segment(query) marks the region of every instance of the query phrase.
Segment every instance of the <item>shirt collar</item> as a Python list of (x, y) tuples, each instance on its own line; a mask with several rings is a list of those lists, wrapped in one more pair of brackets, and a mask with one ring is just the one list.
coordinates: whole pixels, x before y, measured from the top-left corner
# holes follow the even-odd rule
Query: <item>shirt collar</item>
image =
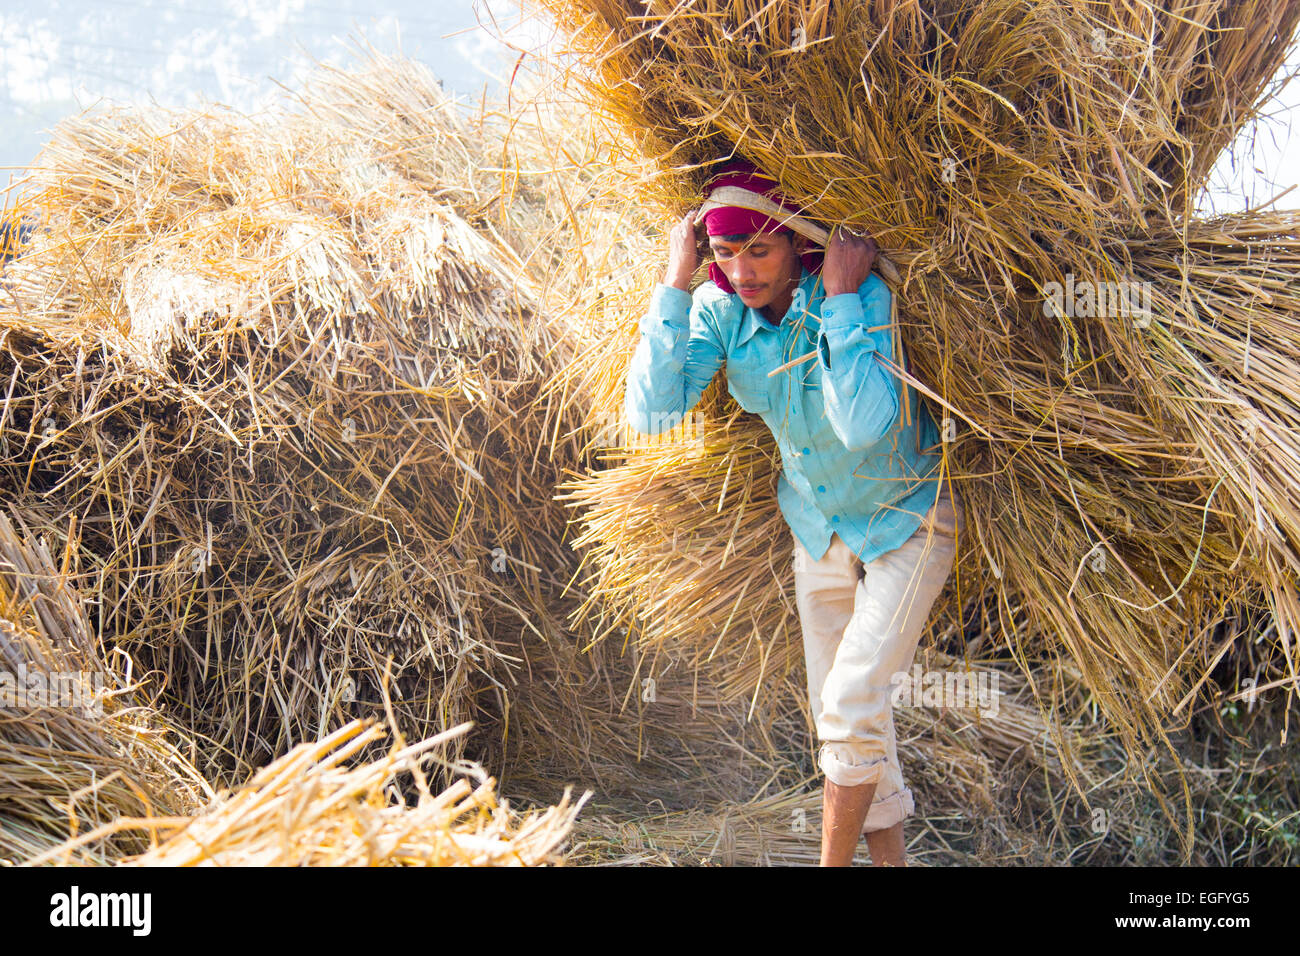
[[(737, 341), (737, 345), (743, 345), (748, 339), (752, 337), (759, 328), (775, 330), (769, 321), (763, 317), (759, 311), (751, 307), (745, 306), (743, 312)], [(801, 267), (801, 275), (798, 286), (802, 289), (812, 274), (805, 268)]]

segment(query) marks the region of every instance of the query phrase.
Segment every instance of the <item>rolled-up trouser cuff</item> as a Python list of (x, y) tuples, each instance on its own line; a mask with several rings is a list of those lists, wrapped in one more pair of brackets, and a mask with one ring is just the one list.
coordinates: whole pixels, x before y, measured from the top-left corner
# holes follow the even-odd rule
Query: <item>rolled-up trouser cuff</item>
[(861, 755), (859, 747), (847, 742), (827, 742), (822, 745), (819, 756), (819, 765), (826, 777), (837, 785), (846, 787), (878, 782), (887, 764), (887, 756), (881, 755), (875, 758), (865, 758)]
[(911, 789), (906, 788), (883, 798), (873, 800), (862, 829), (863, 833), (887, 829), (901, 822), (914, 814), (914, 802)]

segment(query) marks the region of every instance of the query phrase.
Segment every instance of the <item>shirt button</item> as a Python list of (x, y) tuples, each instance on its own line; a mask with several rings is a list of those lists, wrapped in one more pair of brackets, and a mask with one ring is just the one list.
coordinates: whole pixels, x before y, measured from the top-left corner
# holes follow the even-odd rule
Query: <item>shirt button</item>
[(832, 518), (832, 523), (838, 523), (840, 520), (840, 516), (838, 515), (833, 515)]
[(818, 492), (821, 493), (825, 493), (827, 488), (823, 485), (819, 485), (818, 488)]
[(809, 455), (811, 450), (807, 447), (806, 447), (802, 449), (802, 454), (805, 455)]

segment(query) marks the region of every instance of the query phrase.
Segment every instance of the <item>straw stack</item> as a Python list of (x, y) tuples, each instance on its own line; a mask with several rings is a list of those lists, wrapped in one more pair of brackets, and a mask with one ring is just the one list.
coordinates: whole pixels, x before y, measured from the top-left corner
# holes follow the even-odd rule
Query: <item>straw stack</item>
[[(474, 715), (489, 723), (503, 712), (508, 669), (519, 666), (521, 642), (551, 630), (541, 590), (561, 587), (563, 513), (549, 498), (559, 472), (541, 455), (546, 424), (532, 401), (557, 358), (504, 245), (486, 240), (447, 204), (433, 182), (406, 179), (374, 143), (299, 114), (256, 122), (232, 114), (125, 111), (64, 122), (38, 162), (27, 209), (42, 222), (26, 253), (8, 266), (0, 374), (9, 385), (0, 451), (0, 488), (29, 523), (59, 543), (74, 517), (80, 529), (76, 558), (98, 595), (96, 630), (159, 676), (178, 719), (212, 741), (203, 759), (237, 779), (299, 741), (313, 739), (359, 716), (377, 716), (387, 686), (404, 733), (418, 740)], [(446, 131), (440, 149), (465, 150), (456, 126), (440, 112), (426, 117)], [(441, 96), (430, 76), (424, 95)]]
[[(1141, 767), (1172, 713), (1182, 719), (1193, 697), (1242, 692), (1210, 676), (1235, 641), (1215, 646), (1211, 637), (1232, 608), (1254, 608), (1273, 616), (1267, 652), (1256, 647), (1257, 683), (1285, 696), (1298, 691), (1300, 516), (1295, 507), (1294, 390), (1297, 379), (1296, 214), (1248, 214), (1206, 224), (1189, 219), (1190, 205), (1222, 147), (1262, 108), (1300, 14), (1295, 0), (1112, 5), (1014, 0), (781, 5), (707, 0), (690, 6), (605, 0), (542, 0), (570, 36), (589, 103), (619, 127), (655, 173), (626, 181), (622, 193), (665, 222), (696, 204), (714, 162), (736, 151), (769, 172), (810, 218), (869, 231), (882, 247), (916, 377), (938, 421), (953, 425), (943, 460), (971, 520), (955, 582), (992, 612), (991, 624), (1022, 665), (1063, 655), (1071, 661)], [(714, 652), (721, 622), (732, 620), (732, 644), (787, 649), (770, 664), (747, 664), (745, 691), (791, 659), (788, 608), (774, 597), (791, 548), (772, 517), (772, 448), (750, 423), (724, 436), (736, 410), (704, 398), (705, 440), (672, 442), (574, 486), (595, 556), (592, 595), (640, 622), (646, 643), (689, 644), (695, 657)], [(1076, 281), (1152, 283), (1149, 319), (1051, 308), (1051, 282), (1074, 288)], [(609, 323), (599, 371), (582, 374), (600, 395), (593, 419), (618, 409), (620, 380), (654, 275), (646, 275), (637, 302)], [(686, 598), (678, 615), (653, 592), (679, 587)]]
[[(302, 744), (266, 767), (234, 793), (222, 793), (192, 817), (161, 820), (120, 819), (103, 830), (164, 830), (163, 839), (145, 853), (120, 861), (123, 866), (531, 866), (564, 864), (564, 844), (575, 816), (591, 793), (571, 803), (567, 792), (557, 807), (520, 816), (495, 798), (494, 781), (475, 768), (480, 778), (476, 787), (462, 778), (440, 793), (431, 793), (423, 767), (435, 749), (467, 731), (467, 723), (417, 744), (398, 748), (382, 759), (349, 767), (345, 763), (384, 737), (380, 729), (355, 720), (320, 741)], [(398, 775), (413, 776), (417, 798), (413, 806), (396, 797)], [(78, 842), (74, 840), (34, 861), (47, 863)]]

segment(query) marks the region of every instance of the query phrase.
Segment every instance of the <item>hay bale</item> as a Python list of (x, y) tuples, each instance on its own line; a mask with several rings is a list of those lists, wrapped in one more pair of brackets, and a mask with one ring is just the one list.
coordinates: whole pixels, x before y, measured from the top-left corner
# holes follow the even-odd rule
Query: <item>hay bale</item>
[(294, 744), (380, 710), (386, 681), (403, 731), (418, 739), (472, 716), (493, 720), (519, 645), (547, 613), (542, 593), (564, 561), (563, 512), (549, 501), (558, 468), (542, 456), (548, 412), (533, 401), (559, 356), (503, 244), (482, 237), (425, 182), (408, 181), (377, 145), (301, 116), (255, 121), (230, 114), (120, 111), (63, 123), (39, 163), (29, 203), (42, 222), (26, 255), (10, 266), (0, 373), (13, 384), (5, 404), (0, 485), (32, 526), (58, 537), (77, 518), (76, 564), (96, 583), (98, 632), (160, 674), (169, 704), (188, 727), (214, 741), (208, 771), (238, 778)]

